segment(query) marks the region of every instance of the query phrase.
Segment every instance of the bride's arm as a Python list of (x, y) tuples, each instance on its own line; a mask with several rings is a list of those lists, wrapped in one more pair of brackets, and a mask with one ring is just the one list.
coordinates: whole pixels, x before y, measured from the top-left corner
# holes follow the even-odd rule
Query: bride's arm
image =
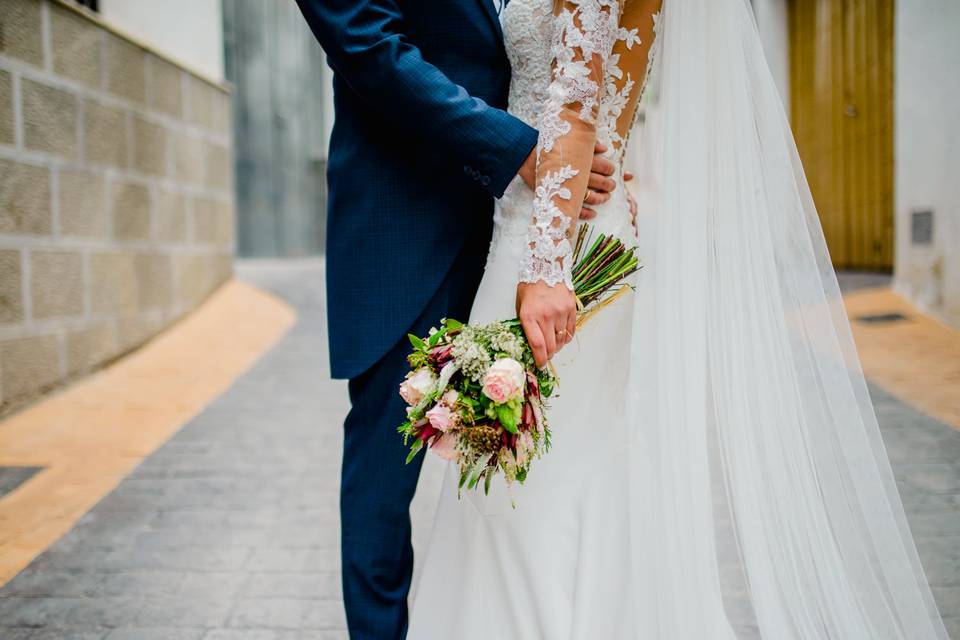
[(528, 236), (529, 242), (523, 257), (517, 296), (517, 311), (538, 363), (542, 367), (572, 336), (575, 328), (576, 304), (572, 291), (571, 272), (572, 247), (570, 241), (588, 185), (590, 164), (597, 136), (596, 125), (600, 99), (605, 79), (605, 70), (619, 31), (621, 0), (562, 0), (555, 15), (553, 46), (553, 76), (538, 126), (537, 165), (533, 217)]

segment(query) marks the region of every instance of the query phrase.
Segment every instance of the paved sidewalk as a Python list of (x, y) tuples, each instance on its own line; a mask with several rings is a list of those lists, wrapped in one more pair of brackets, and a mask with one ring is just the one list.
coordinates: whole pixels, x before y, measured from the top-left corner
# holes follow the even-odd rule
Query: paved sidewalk
[[(340, 447), (340, 422), (346, 410), (345, 385), (327, 378), (322, 264), (317, 261), (242, 263), (241, 277), (288, 300), (299, 312), (298, 324), (256, 366), (138, 468), (58, 542), (0, 590), (0, 639), (5, 640), (67, 639), (72, 640), (345, 640), (338, 571), (337, 491)], [(926, 568), (954, 638), (960, 637), (960, 433), (913, 410), (886, 393), (873, 389), (884, 434)], [(416, 541), (421, 548), (430, 519), (430, 492), (418, 497)]]

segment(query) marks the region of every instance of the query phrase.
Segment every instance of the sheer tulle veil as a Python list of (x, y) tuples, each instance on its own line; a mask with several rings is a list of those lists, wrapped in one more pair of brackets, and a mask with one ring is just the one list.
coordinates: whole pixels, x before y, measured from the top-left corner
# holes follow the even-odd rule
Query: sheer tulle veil
[(679, 640), (743, 637), (779, 639), (947, 639), (910, 533), (855, 349), (835, 276), (787, 120), (763, 54), (747, 0), (666, 0), (660, 17), (651, 73), (644, 100), (645, 118), (632, 134), (629, 152), (639, 173), (641, 252), (645, 265), (636, 295), (630, 389), (632, 538), (638, 636)]

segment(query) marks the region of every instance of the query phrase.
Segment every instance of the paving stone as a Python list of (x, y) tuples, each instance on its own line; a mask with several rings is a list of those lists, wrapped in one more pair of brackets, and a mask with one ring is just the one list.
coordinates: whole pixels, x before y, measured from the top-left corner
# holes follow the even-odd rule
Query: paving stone
[(97, 573), (99, 579), (93, 587), (96, 596), (129, 596), (134, 595), (146, 599), (175, 596), (180, 590), (186, 578), (186, 574), (178, 571), (151, 571), (139, 567), (134, 571), (107, 573)]
[(292, 599), (279, 598), (253, 599), (242, 598), (237, 603), (229, 624), (233, 627), (285, 629), (303, 630), (308, 629), (336, 629), (345, 627), (345, 621), (342, 606), (339, 602), (327, 600)]
[(206, 632), (204, 628), (196, 628), (154, 627), (148, 628), (138, 627), (112, 629), (107, 635), (105, 640), (202, 640)]
[(337, 600), (342, 598), (341, 578), (338, 572), (329, 572), (305, 573), (300, 572), (286, 572), (282, 573), (260, 573), (248, 576), (248, 580), (242, 591), (243, 596), (249, 598), (271, 598), (275, 597), (290, 598), (329, 599)]
[(223, 597), (219, 594), (208, 594), (205, 598), (187, 597), (158, 597), (147, 600), (137, 614), (135, 622), (139, 626), (149, 627), (166, 626), (192, 628), (225, 627), (233, 605), (232, 600)]
[(28, 570), (22, 572), (13, 578), (3, 589), (4, 596), (42, 597), (70, 597), (93, 596), (98, 595), (101, 576), (94, 572), (65, 571), (61, 570), (42, 571)]

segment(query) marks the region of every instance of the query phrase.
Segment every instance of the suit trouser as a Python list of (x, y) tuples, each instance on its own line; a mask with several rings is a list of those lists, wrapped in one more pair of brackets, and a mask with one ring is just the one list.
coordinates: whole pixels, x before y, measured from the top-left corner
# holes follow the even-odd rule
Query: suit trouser
[[(419, 455), (408, 465), (404, 463), (408, 450), (396, 428), (405, 420), (405, 405), (398, 393), (398, 386), (409, 369), (406, 360), (411, 348), (405, 335), (392, 349), (367, 371), (349, 381), (349, 393), (352, 407), (345, 421), (340, 505), (343, 594), (351, 640), (402, 640), (406, 634), (408, 615), (406, 602), (412, 576), (413, 560), (409, 506), (415, 491), (423, 456)], [(485, 261), (485, 247), (472, 246), (462, 251), (437, 291), (409, 332), (422, 337), (444, 317), (467, 321)]]

